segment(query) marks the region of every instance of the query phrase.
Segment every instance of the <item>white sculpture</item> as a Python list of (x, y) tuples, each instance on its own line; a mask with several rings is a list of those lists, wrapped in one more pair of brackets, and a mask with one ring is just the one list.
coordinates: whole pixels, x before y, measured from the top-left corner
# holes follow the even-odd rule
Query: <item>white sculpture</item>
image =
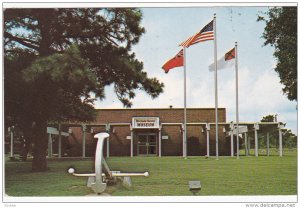
[(141, 176), (148, 177), (149, 173), (148, 172), (140, 173), (120, 173), (120, 171), (111, 171), (108, 166), (103, 156), (103, 146), (105, 139), (109, 138), (109, 134), (107, 133), (99, 133), (95, 135), (94, 134), (94, 138), (98, 139), (97, 144), (95, 159), (95, 173), (81, 174), (75, 173), (75, 169), (73, 168), (69, 168), (68, 171), (71, 174), (75, 176), (84, 177), (88, 177), (88, 179), (87, 186), (91, 188), (95, 193), (100, 194), (104, 192), (107, 186), (107, 182), (108, 180), (112, 180), (117, 177), (122, 177)]

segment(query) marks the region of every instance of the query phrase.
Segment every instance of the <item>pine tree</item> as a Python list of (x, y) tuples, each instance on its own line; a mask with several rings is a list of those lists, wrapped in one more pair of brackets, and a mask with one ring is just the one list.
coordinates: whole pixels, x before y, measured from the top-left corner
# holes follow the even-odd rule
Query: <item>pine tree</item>
[[(147, 73), (143, 71), (143, 63), (135, 58), (135, 54), (131, 52), (132, 46), (138, 43), (140, 36), (146, 31), (140, 24), (143, 15), (139, 9), (131, 8), (118, 9), (114, 8), (72, 9), (47, 9), (5, 9), (4, 14), (4, 44), (5, 66), (5, 116), (7, 122), (19, 122), (31, 138), (34, 145), (34, 158), (32, 166), (33, 171), (47, 171), (46, 154), (47, 142), (46, 127), (48, 121), (60, 121), (71, 120), (90, 121), (94, 119), (95, 112), (92, 106), (94, 99), (89, 96), (93, 93), (99, 99), (105, 99), (104, 87), (113, 84), (115, 92), (125, 107), (130, 107), (135, 96), (135, 90), (140, 89), (145, 91), (153, 98), (157, 97), (163, 90), (164, 85), (155, 78), (149, 78)], [(22, 112), (15, 112), (19, 109), (7, 107), (10, 105), (15, 106), (21, 106)], [(15, 81), (22, 84), (18, 88), (13, 87)], [(16, 74), (11, 77), (12, 73)]]

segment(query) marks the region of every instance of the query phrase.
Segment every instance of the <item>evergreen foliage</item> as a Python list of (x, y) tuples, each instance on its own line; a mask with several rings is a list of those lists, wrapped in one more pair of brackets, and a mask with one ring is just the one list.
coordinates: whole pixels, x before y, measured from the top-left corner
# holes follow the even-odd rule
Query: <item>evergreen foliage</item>
[(44, 9), (13, 9), (4, 9), (4, 20), (5, 100), (5, 114), (6, 126), (13, 125), (18, 125), (23, 129), (25, 138), (28, 144), (33, 143), (34, 158), (32, 168), (36, 171), (47, 171), (46, 155), (47, 143), (46, 127), (48, 121), (56, 121), (60, 122), (74, 120), (87, 122), (95, 119), (95, 112), (92, 105), (95, 99), (105, 99), (104, 86), (113, 85), (116, 94), (125, 107), (131, 107), (136, 90), (142, 90), (149, 94), (152, 98), (156, 98), (163, 90), (164, 85), (157, 78), (149, 78), (147, 74), (143, 69), (143, 63), (135, 58), (135, 54), (131, 52), (132, 46), (138, 43), (140, 37), (146, 30), (140, 26), (142, 18), (141, 10), (134, 8), (72, 8), (54, 9), (50, 8)]

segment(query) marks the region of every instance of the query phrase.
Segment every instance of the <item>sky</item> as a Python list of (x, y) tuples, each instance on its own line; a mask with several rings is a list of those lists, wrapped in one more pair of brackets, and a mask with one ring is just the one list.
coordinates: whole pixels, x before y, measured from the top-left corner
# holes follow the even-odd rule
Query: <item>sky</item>
[[(217, 23), (217, 48), (218, 58), (222, 56), (233, 47), (237, 40), (238, 46), (239, 90), (239, 121), (244, 122), (259, 122), (263, 116), (271, 114), (278, 114), (278, 121), (285, 122), (287, 128), (292, 129), (293, 133), (297, 134), (297, 103), (289, 100), (283, 95), (279, 77), (274, 70), (277, 61), (273, 56), (274, 48), (270, 46), (264, 46), (262, 35), (266, 23), (257, 21), (257, 15), (267, 11), (269, 7), (222, 7), (142, 8), (143, 16), (142, 24), (147, 31), (141, 38), (138, 44), (133, 47), (133, 51), (138, 59), (144, 63), (145, 70), (150, 77), (155, 77), (165, 84), (164, 92), (158, 98), (154, 99), (142, 91), (136, 91), (137, 96), (133, 100), (133, 108), (167, 108), (171, 105), (175, 108), (184, 108), (184, 90), (183, 67), (174, 68), (166, 75), (161, 68), (165, 62), (176, 55), (181, 49), (178, 45), (189, 37), (197, 32), (213, 19), (213, 14), (216, 13)], [(186, 49), (187, 91), (187, 108), (198, 108), (215, 107), (214, 80), (214, 74), (208, 71), (208, 66), (214, 61), (214, 48), (213, 41), (206, 41), (194, 45)], [(236, 116), (235, 85), (235, 67), (218, 71), (218, 106), (226, 108), (227, 122), (234, 121)], [(105, 89), (106, 99), (95, 103), (95, 108), (124, 108), (114, 93), (111, 85)]]

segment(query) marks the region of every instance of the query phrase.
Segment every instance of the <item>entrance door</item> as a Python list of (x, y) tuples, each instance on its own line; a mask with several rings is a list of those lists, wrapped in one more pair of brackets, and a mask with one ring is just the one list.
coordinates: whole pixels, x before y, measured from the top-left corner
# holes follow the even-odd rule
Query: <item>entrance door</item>
[(137, 152), (138, 150), (137, 155), (142, 156), (152, 156), (157, 155), (157, 135), (155, 134), (139, 134), (138, 137)]

